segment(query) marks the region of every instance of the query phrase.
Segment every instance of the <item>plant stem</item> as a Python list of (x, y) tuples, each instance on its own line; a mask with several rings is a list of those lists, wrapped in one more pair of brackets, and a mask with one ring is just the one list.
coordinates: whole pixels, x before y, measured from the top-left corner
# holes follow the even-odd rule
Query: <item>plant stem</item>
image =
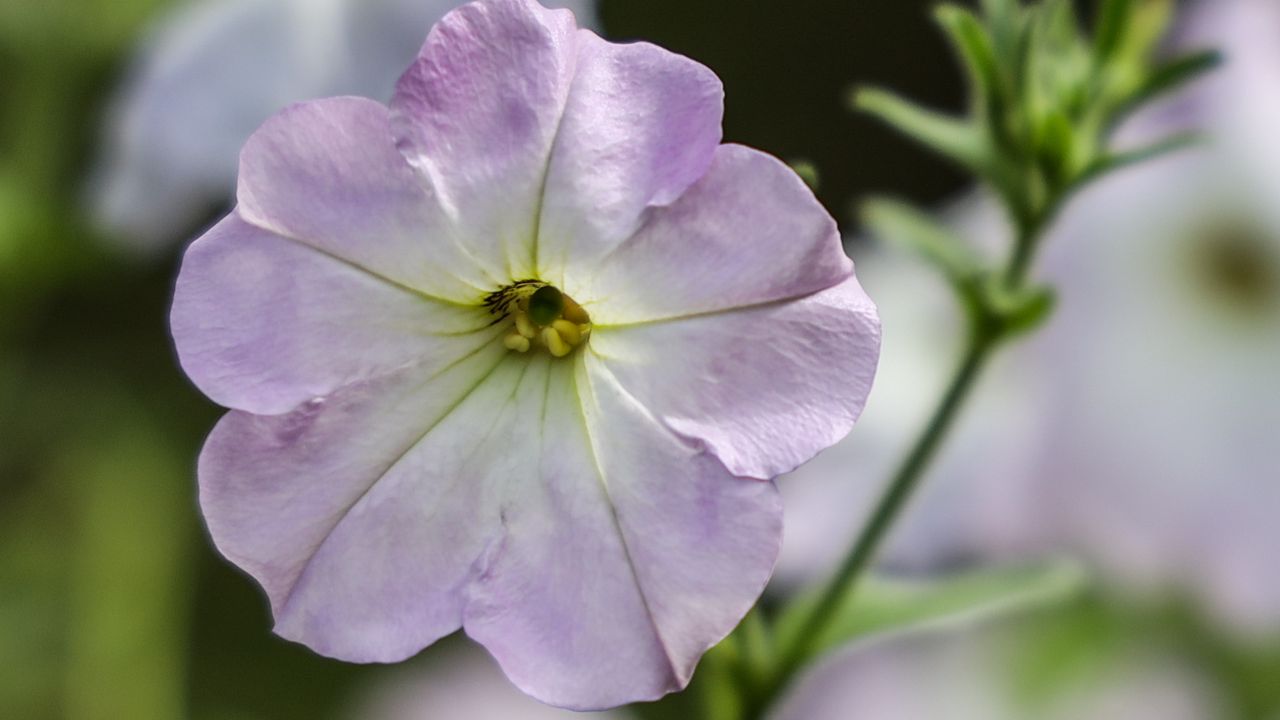
[(924, 476), (928, 465), (947, 433), (997, 342), (997, 336), (987, 333), (974, 333), (946, 392), (925, 429), (895, 474), (853, 547), (807, 619), (794, 645), (787, 649), (782, 664), (782, 683), (812, 651), (848, 594), (856, 590), (856, 582), (872, 561), (891, 528)]
[[(921, 483), (929, 464), (949, 431), (988, 360), (1007, 334), (1005, 326), (982, 308), (970, 317), (971, 327), (964, 353), (940, 402), (923, 431), (892, 478), (851, 550), (805, 620), (795, 642), (781, 649), (782, 657), (763, 697), (772, 702), (807, 659), (819, 650), (823, 637), (838, 611), (857, 588), (857, 582), (870, 565), (906, 505)], [(1056, 204), (1052, 204), (1019, 227), (1014, 247), (1003, 275), (1004, 284), (1012, 290), (1023, 286), (1041, 236)], [(766, 707), (753, 704), (751, 718), (763, 712)]]

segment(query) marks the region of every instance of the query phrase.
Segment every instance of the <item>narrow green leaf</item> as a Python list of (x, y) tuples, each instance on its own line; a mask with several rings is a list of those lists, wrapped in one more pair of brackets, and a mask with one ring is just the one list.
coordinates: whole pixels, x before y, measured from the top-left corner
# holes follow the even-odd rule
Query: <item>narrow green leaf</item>
[(1127, 27), (1121, 44), (1112, 53), (1112, 61), (1146, 66), (1160, 47), (1175, 16), (1177, 8), (1177, 0), (1141, 0), (1133, 5), (1129, 16), (1126, 21)]
[(1054, 188), (1064, 186), (1070, 179), (1069, 175), (1074, 166), (1075, 140), (1075, 131), (1070, 120), (1060, 111), (1054, 108), (1044, 116), (1038, 133), (1036, 154), (1041, 166)]
[(923, 258), (941, 272), (958, 290), (967, 291), (983, 271), (984, 261), (963, 239), (925, 213), (903, 202), (885, 198), (875, 198), (865, 202), (861, 209), (861, 219), (871, 233), (881, 240), (898, 246)]
[(1017, 12), (1019, 5), (1018, 0), (981, 0), (981, 7), (985, 16), (991, 21), (998, 18), (1007, 17)]
[(1174, 136), (1144, 147), (1129, 151), (1109, 153), (1093, 163), (1072, 184), (1075, 190), (1116, 171), (1198, 145), (1204, 140), (1200, 133), (1186, 133)]
[(993, 115), (998, 115), (1003, 101), (1003, 91), (998, 63), (992, 40), (983, 25), (970, 10), (956, 5), (944, 4), (935, 9), (935, 18), (950, 39), (958, 59), (965, 68), (974, 87), (975, 104)]
[(1202, 75), (1219, 67), (1223, 60), (1222, 54), (1212, 49), (1182, 56), (1169, 61), (1155, 69), (1122, 104), (1116, 115), (1120, 119), (1159, 97), (1179, 89)]
[(1049, 318), (1056, 305), (1057, 297), (1055, 291), (1050, 286), (1035, 286), (1012, 293), (1006, 290), (1003, 283), (993, 279), (986, 289), (986, 297), (988, 305), (1003, 326), (1003, 337), (1010, 338), (1024, 334), (1039, 327)]
[(990, 34), (998, 65), (1008, 75), (1015, 78), (1021, 74), (1022, 55), (1021, 50), (1022, 44), (1023, 12), (1017, 0), (983, 0), (982, 5), (987, 27)]
[(1062, 87), (1067, 70), (1064, 66), (1067, 59), (1074, 56), (1078, 50), (1073, 32), (1069, 7), (1059, 0), (1047, 0), (1043, 3), (1031, 6), (1028, 10), (1029, 16), (1025, 42), (1025, 68), (1020, 89), (1023, 97), (1023, 109), (1028, 118), (1028, 134), (1034, 133), (1040, 117), (1051, 108), (1062, 107)]
[(868, 88), (855, 91), (852, 100), (853, 107), (876, 117), (935, 152), (975, 172), (980, 172), (987, 163), (987, 151), (980, 134), (970, 122), (923, 108), (888, 91)]
[[(994, 617), (1017, 614), (1065, 601), (1084, 589), (1088, 577), (1076, 563), (1062, 561), (1041, 566), (1009, 568), (971, 572), (948, 578), (926, 581), (906, 581), (867, 577), (838, 612), (837, 619), (813, 646), (815, 656), (871, 634), (928, 626), (978, 622)], [(775, 636), (780, 646), (788, 647), (796, 642), (804, 620), (816, 599), (816, 595), (809, 595), (794, 601), (780, 616), (775, 626)]]
[(1078, 43), (1080, 39), (1080, 27), (1074, 3), (1070, 0), (1046, 0), (1043, 7), (1046, 35), (1050, 42), (1064, 48)]
[(1133, 0), (1104, 0), (1099, 12), (1094, 39), (1095, 52), (1100, 64), (1105, 63), (1123, 44), (1130, 23), (1132, 19)]

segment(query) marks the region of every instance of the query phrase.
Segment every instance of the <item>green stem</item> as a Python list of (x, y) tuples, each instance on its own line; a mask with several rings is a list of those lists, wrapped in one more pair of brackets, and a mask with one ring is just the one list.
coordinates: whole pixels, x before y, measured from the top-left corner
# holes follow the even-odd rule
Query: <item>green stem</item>
[(997, 336), (989, 333), (974, 333), (944, 396), (925, 429), (891, 481), (853, 547), (802, 627), (795, 644), (787, 649), (781, 665), (783, 677), (778, 678), (781, 686), (813, 651), (848, 594), (856, 590), (856, 581), (869, 566), (893, 525), (924, 476), (924, 472), (947, 433), (997, 342)]
[(1034, 213), (1024, 222), (1019, 223), (1012, 254), (1007, 265), (1004, 277), (1005, 286), (1010, 289), (1017, 289), (1023, 285), (1028, 274), (1043, 232), (1052, 222), (1056, 216), (1058, 209), (1065, 200), (1065, 196), (1056, 196), (1048, 202), (1038, 212)]
[[(806, 660), (820, 650), (822, 640), (840, 608), (857, 589), (857, 582), (873, 561), (885, 539), (923, 479), (925, 471), (947, 434), (985, 365), (1007, 334), (1004, 324), (986, 308), (981, 308), (970, 317), (971, 329), (965, 350), (946, 391), (924, 430), (892, 478), (850, 552), (804, 621), (794, 643), (783, 649), (776, 673), (761, 694), (764, 703), (752, 703), (747, 717), (759, 717), (790, 681)], [(1050, 203), (1045, 211), (1020, 224), (1015, 244), (1003, 276), (1007, 288), (1021, 288), (1029, 271), (1041, 233), (1055, 205)]]

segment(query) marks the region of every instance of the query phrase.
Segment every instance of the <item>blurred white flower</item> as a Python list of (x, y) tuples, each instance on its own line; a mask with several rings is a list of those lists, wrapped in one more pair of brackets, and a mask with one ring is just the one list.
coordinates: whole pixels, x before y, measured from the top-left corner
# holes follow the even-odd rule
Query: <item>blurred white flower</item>
[[(200, 222), (233, 197), (239, 151), (251, 133), (271, 115), (289, 103), (317, 97), (359, 95), (386, 101), (401, 71), (414, 59), (432, 24), (462, 0), (194, 0), (161, 19), (143, 43), (110, 111), (103, 153), (90, 181), (89, 198), (92, 216), (112, 236), (136, 251), (156, 251), (194, 236)], [(545, 4), (573, 9), (584, 27), (597, 25), (594, 0), (553, 0)]]
[(1019, 686), (1014, 668), (1019, 639), (1002, 630), (975, 627), (962, 630), (918, 632), (887, 636), (856, 644), (818, 664), (804, 675), (771, 715), (772, 720), (844, 720), (855, 718), (906, 720), (1024, 720), (1032, 717), (1043, 720), (1210, 720), (1223, 717), (1221, 702), (1199, 676), (1174, 660), (1139, 654), (1121, 654), (1058, 679), (1045, 691), (1033, 696)]
[(1042, 373), (1054, 426), (1043, 439), (1038, 481), (1045, 485), (1060, 536), (1088, 553), (1115, 577), (1138, 581), (1151, 590), (1176, 584), (1203, 598), (1211, 610), (1243, 630), (1280, 629), (1280, 574), (1276, 573), (1275, 547), (1280, 547), (1280, 229), (1280, 40), (1280, 5), (1271, 0), (1214, 0), (1195, 5), (1187, 29), (1187, 43), (1223, 47), (1228, 65), (1170, 109), (1134, 126), (1132, 136), (1149, 139), (1184, 124), (1209, 133), (1206, 147), (1124, 174), (1084, 198), (1049, 241), (1057, 247), (1051, 269), (1063, 296), (1062, 310), (1046, 340)]
[(352, 720), (623, 720), (631, 716), (622, 711), (596, 712), (576, 712), (544, 705), (517, 690), (505, 677), (494, 661), (476, 646), (458, 645), (447, 658), (389, 669), (372, 686), (365, 688), (347, 715)]
[[(1211, 137), (1205, 146), (1110, 177), (1072, 203), (1047, 242), (1042, 272), (1059, 289), (1060, 307), (1051, 324), (1032, 341), (1009, 349), (989, 372), (883, 557), (890, 566), (935, 567), (977, 556), (991, 558), (1070, 547), (1092, 560), (1117, 587), (1144, 593), (1174, 590), (1191, 594), (1231, 629), (1280, 632), (1280, 573), (1276, 572), (1275, 548), (1280, 546), (1280, 191), (1280, 6), (1272, 0), (1206, 0), (1190, 5), (1178, 43), (1185, 48), (1220, 47), (1228, 57), (1226, 66), (1173, 101), (1131, 122), (1122, 142), (1139, 145), (1183, 128), (1201, 128)], [(840, 554), (893, 460), (922, 425), (956, 351), (941, 341), (963, 329), (938, 279), (902, 270), (896, 260), (891, 268), (863, 262), (860, 274), (880, 303), (884, 324), (884, 368), (857, 435), (780, 483), (788, 503), (788, 533), (779, 577), (809, 579)], [(977, 202), (956, 220), (969, 237), (989, 239), (1007, 232), (991, 207)]]

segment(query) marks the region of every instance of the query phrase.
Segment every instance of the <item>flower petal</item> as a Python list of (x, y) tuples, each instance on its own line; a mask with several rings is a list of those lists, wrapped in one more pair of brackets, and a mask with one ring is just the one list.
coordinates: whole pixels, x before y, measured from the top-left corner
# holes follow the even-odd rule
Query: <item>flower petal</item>
[[(520, 402), (525, 427), (542, 425), (540, 463), (512, 485), (502, 512), (506, 537), (473, 587), (465, 621), (466, 632), (489, 648), (518, 687), (544, 702), (576, 709), (600, 708), (656, 698), (686, 686), (701, 653), (724, 637), (750, 608), (767, 581), (781, 544), (781, 507), (773, 483), (732, 477), (715, 458), (684, 443), (654, 420), (595, 361), (585, 357), (579, 364), (552, 362), (545, 380), (545, 404)], [(543, 392), (539, 379), (531, 379), (532, 391)]]
[(576, 25), (570, 11), (545, 9), (531, 0), (489, 0), (468, 4), (446, 15), (432, 30), (416, 61), (402, 77), (392, 102), (394, 131), (404, 155), (439, 193), (471, 251), (495, 278), (516, 279), (534, 276), (534, 244), (550, 154), (561, 121), (574, 69)]
[(763, 303), (807, 295), (832, 286), (850, 276), (853, 267), (843, 252), (836, 224), (798, 176), (778, 159), (742, 146), (721, 145), (707, 173), (672, 205), (654, 209), (643, 227), (600, 263), (595, 277), (566, 283), (566, 291), (587, 305), (597, 324), (606, 325), (644, 322)]
[(586, 30), (577, 35), (576, 72), (549, 165), (538, 242), (538, 267), (552, 282), (567, 283), (566, 276), (579, 275), (638, 229), (646, 206), (669, 204), (704, 175), (720, 142), (723, 111), (723, 87), (718, 77), (706, 66), (648, 43), (612, 44)]
[(241, 155), (238, 198), (240, 215), (248, 222), (307, 245), (419, 291), (455, 302), (476, 302), (495, 285), (456, 239), (434, 193), (396, 149), (390, 123), (390, 110), (368, 99), (345, 97), (296, 104), (271, 118), (249, 139)]
[(206, 443), (199, 465), (201, 503), (211, 535), (223, 554), (260, 581), (270, 598), (279, 635), (302, 642), (324, 654), (352, 661), (398, 661), (458, 628), (472, 566), (499, 529), (488, 480), (495, 474), (509, 473), (516, 458), (477, 450), (485, 445), (522, 371), (498, 343), (490, 343), (472, 357), (436, 372), (417, 366), (351, 386), (287, 415), (267, 417), (232, 411), (221, 421)]
[(314, 397), (323, 396), (344, 385), (415, 362), (429, 369), (441, 367), (492, 341), (500, 329), (487, 327), (490, 319), (483, 309), (457, 306), (423, 296), (396, 282), (310, 246), (250, 225), (234, 212), (193, 244), (187, 252), (177, 283), (171, 318), (172, 331), (183, 368), (204, 393), (222, 405), (261, 414), (281, 414)]
[(648, 324), (599, 328), (592, 336), (590, 348), (626, 388), (666, 426), (682, 436), (705, 445), (734, 475), (769, 479), (793, 469), (848, 434), (865, 404), (875, 373), (879, 352), (880, 330), (877, 310), (853, 276), (839, 285), (801, 299)]
[(464, 623), (468, 633), (487, 647), (518, 686), (545, 702), (578, 709), (601, 708), (659, 696), (685, 686), (701, 653), (727, 634), (752, 605), (767, 581), (781, 544), (781, 507), (773, 483), (732, 477), (715, 458), (681, 441), (630, 399), (597, 361), (589, 372), (581, 363), (511, 356), (492, 342), (472, 357), (433, 374), (417, 366), (352, 385), (284, 416), (266, 417), (232, 411), (213, 431), (200, 460), (201, 501), (213, 538), (225, 556), (261, 581), (272, 602), (278, 633), (328, 655), (356, 661), (395, 661), (408, 656)]

